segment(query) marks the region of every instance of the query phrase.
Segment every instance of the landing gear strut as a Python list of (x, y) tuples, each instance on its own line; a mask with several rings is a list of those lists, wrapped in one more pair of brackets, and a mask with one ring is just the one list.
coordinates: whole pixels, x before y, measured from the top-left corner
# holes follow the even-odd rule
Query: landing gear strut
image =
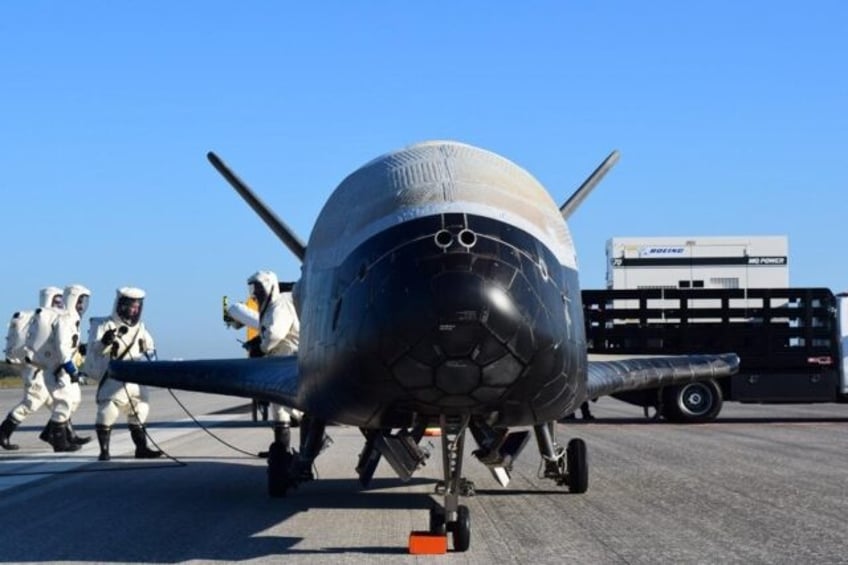
[(459, 496), (474, 496), (474, 483), (461, 477), (465, 435), (469, 422), (469, 416), (452, 419), (440, 415), (444, 481), (437, 484), (436, 493), (444, 495), (444, 507), (435, 502), (430, 511), (430, 532), (437, 534), (451, 533), (454, 551), (465, 552), (470, 547), (471, 527), (470, 512), (467, 506), (459, 504)]

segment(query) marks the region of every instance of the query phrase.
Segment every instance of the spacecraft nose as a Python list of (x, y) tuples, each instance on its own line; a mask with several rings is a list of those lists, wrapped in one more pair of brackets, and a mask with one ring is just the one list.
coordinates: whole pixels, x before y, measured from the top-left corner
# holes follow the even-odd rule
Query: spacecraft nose
[(563, 293), (559, 281), (547, 271), (551, 255), (544, 256), (537, 241), (508, 225), (491, 220), (471, 223), (466, 215), (458, 225), (452, 225), (449, 218), (440, 217), (418, 221), (418, 230), (410, 232), (412, 226), (404, 226), (405, 232), (383, 240), (392, 244), (387, 250), (378, 239), (358, 251), (356, 276), (342, 300), (337, 323), (355, 329), (355, 342), (350, 345), (368, 368), (361, 376), (369, 390), (392, 390), (395, 397), (414, 404), (417, 411), (442, 413), (492, 410), (517, 383), (528, 378), (549, 380), (563, 370), (562, 349), (556, 345), (566, 336)]

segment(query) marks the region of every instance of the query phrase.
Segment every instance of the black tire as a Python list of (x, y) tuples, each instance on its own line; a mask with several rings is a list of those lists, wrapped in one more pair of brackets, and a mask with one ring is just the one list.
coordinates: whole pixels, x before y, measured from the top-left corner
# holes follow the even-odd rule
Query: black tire
[(566, 451), (567, 467), (567, 480), (566, 482), (570, 492), (577, 494), (585, 493), (588, 489), (588, 461), (586, 444), (582, 439), (576, 438), (569, 441)]
[(470, 546), (471, 530), (470, 512), (467, 506), (463, 505), (459, 505), (457, 512), (457, 519), (452, 528), (453, 547), (456, 552), (464, 552), (468, 550)]
[(664, 397), (663, 416), (668, 420), (673, 422), (688, 423), (706, 422), (714, 420), (722, 408), (723, 401), (720, 386), (713, 380), (690, 383), (681, 386), (667, 387), (663, 393)]
[(435, 534), (443, 534), (446, 532), (445, 523), (445, 513), (435, 508), (431, 508), (429, 518), (429, 532)]
[(270, 497), (278, 498), (285, 497), (290, 486), (289, 474), (289, 470), (292, 460), (292, 456), (286, 448), (279, 443), (275, 442), (269, 446), (268, 465), (268, 493)]

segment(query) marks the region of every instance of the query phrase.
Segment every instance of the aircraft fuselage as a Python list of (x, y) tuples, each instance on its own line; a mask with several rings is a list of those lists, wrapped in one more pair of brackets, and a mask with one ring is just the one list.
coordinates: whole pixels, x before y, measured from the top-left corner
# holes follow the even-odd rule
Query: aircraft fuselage
[[(407, 427), (412, 417), (436, 418), (439, 414), (483, 416), (491, 426), (533, 425), (559, 418), (585, 399), (586, 355), (579, 285), (573, 247), (564, 221), (546, 191), (527, 173), (506, 160), (479, 149), (455, 143), (418, 145), (377, 159), (349, 176), (336, 190), (322, 212), (307, 246), (303, 275), (295, 294), (301, 321), (300, 373), (311, 377), (300, 384), (305, 405), (321, 407), (320, 418), (363, 427)], [(503, 174), (480, 177), (494, 166)]]

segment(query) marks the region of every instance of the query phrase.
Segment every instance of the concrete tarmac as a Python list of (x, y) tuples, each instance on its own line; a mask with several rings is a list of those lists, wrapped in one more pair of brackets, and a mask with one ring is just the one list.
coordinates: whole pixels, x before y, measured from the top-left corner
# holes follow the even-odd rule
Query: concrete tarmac
[[(515, 466), (510, 487), (502, 489), (483, 466), (466, 453), (465, 475), (476, 483), (477, 495), (463, 501), (471, 510), (472, 540), (469, 552), (419, 557), (405, 553), (409, 531), (427, 528), (429, 505), (442, 468), (438, 438), (428, 438), (434, 445), (428, 465), (406, 484), (382, 461), (369, 490), (360, 488), (353, 468), (364, 441), (358, 429), (335, 426), (328, 429), (334, 443), (317, 461), (318, 480), (301, 486), (284, 500), (266, 496), (266, 462), (251, 455), (266, 447), (272, 435), (266, 424), (252, 422), (243, 399), (175, 391), (177, 396), (218, 438), (198, 429), (167, 391), (154, 391), (149, 433), (173, 459), (136, 461), (123, 421), (113, 432), (113, 462), (97, 462), (96, 440), (75, 455), (55, 454), (36, 437), (48, 416), (44, 409), (30, 418), (12, 437), (22, 450), (0, 452), (0, 562), (129, 563), (323, 563), (629, 563), (845, 563), (848, 532), (848, 404), (762, 406), (727, 403), (717, 422), (699, 425), (656, 424), (643, 419), (641, 409), (607, 398), (591, 405), (597, 420), (558, 425), (559, 442), (580, 436), (587, 442), (590, 460), (589, 491), (577, 496), (538, 476), (540, 458), (532, 439)], [(74, 420), (79, 433), (93, 436), (93, 387), (85, 387), (83, 405)], [(1, 390), (0, 405), (4, 414), (19, 398), (18, 390)]]

